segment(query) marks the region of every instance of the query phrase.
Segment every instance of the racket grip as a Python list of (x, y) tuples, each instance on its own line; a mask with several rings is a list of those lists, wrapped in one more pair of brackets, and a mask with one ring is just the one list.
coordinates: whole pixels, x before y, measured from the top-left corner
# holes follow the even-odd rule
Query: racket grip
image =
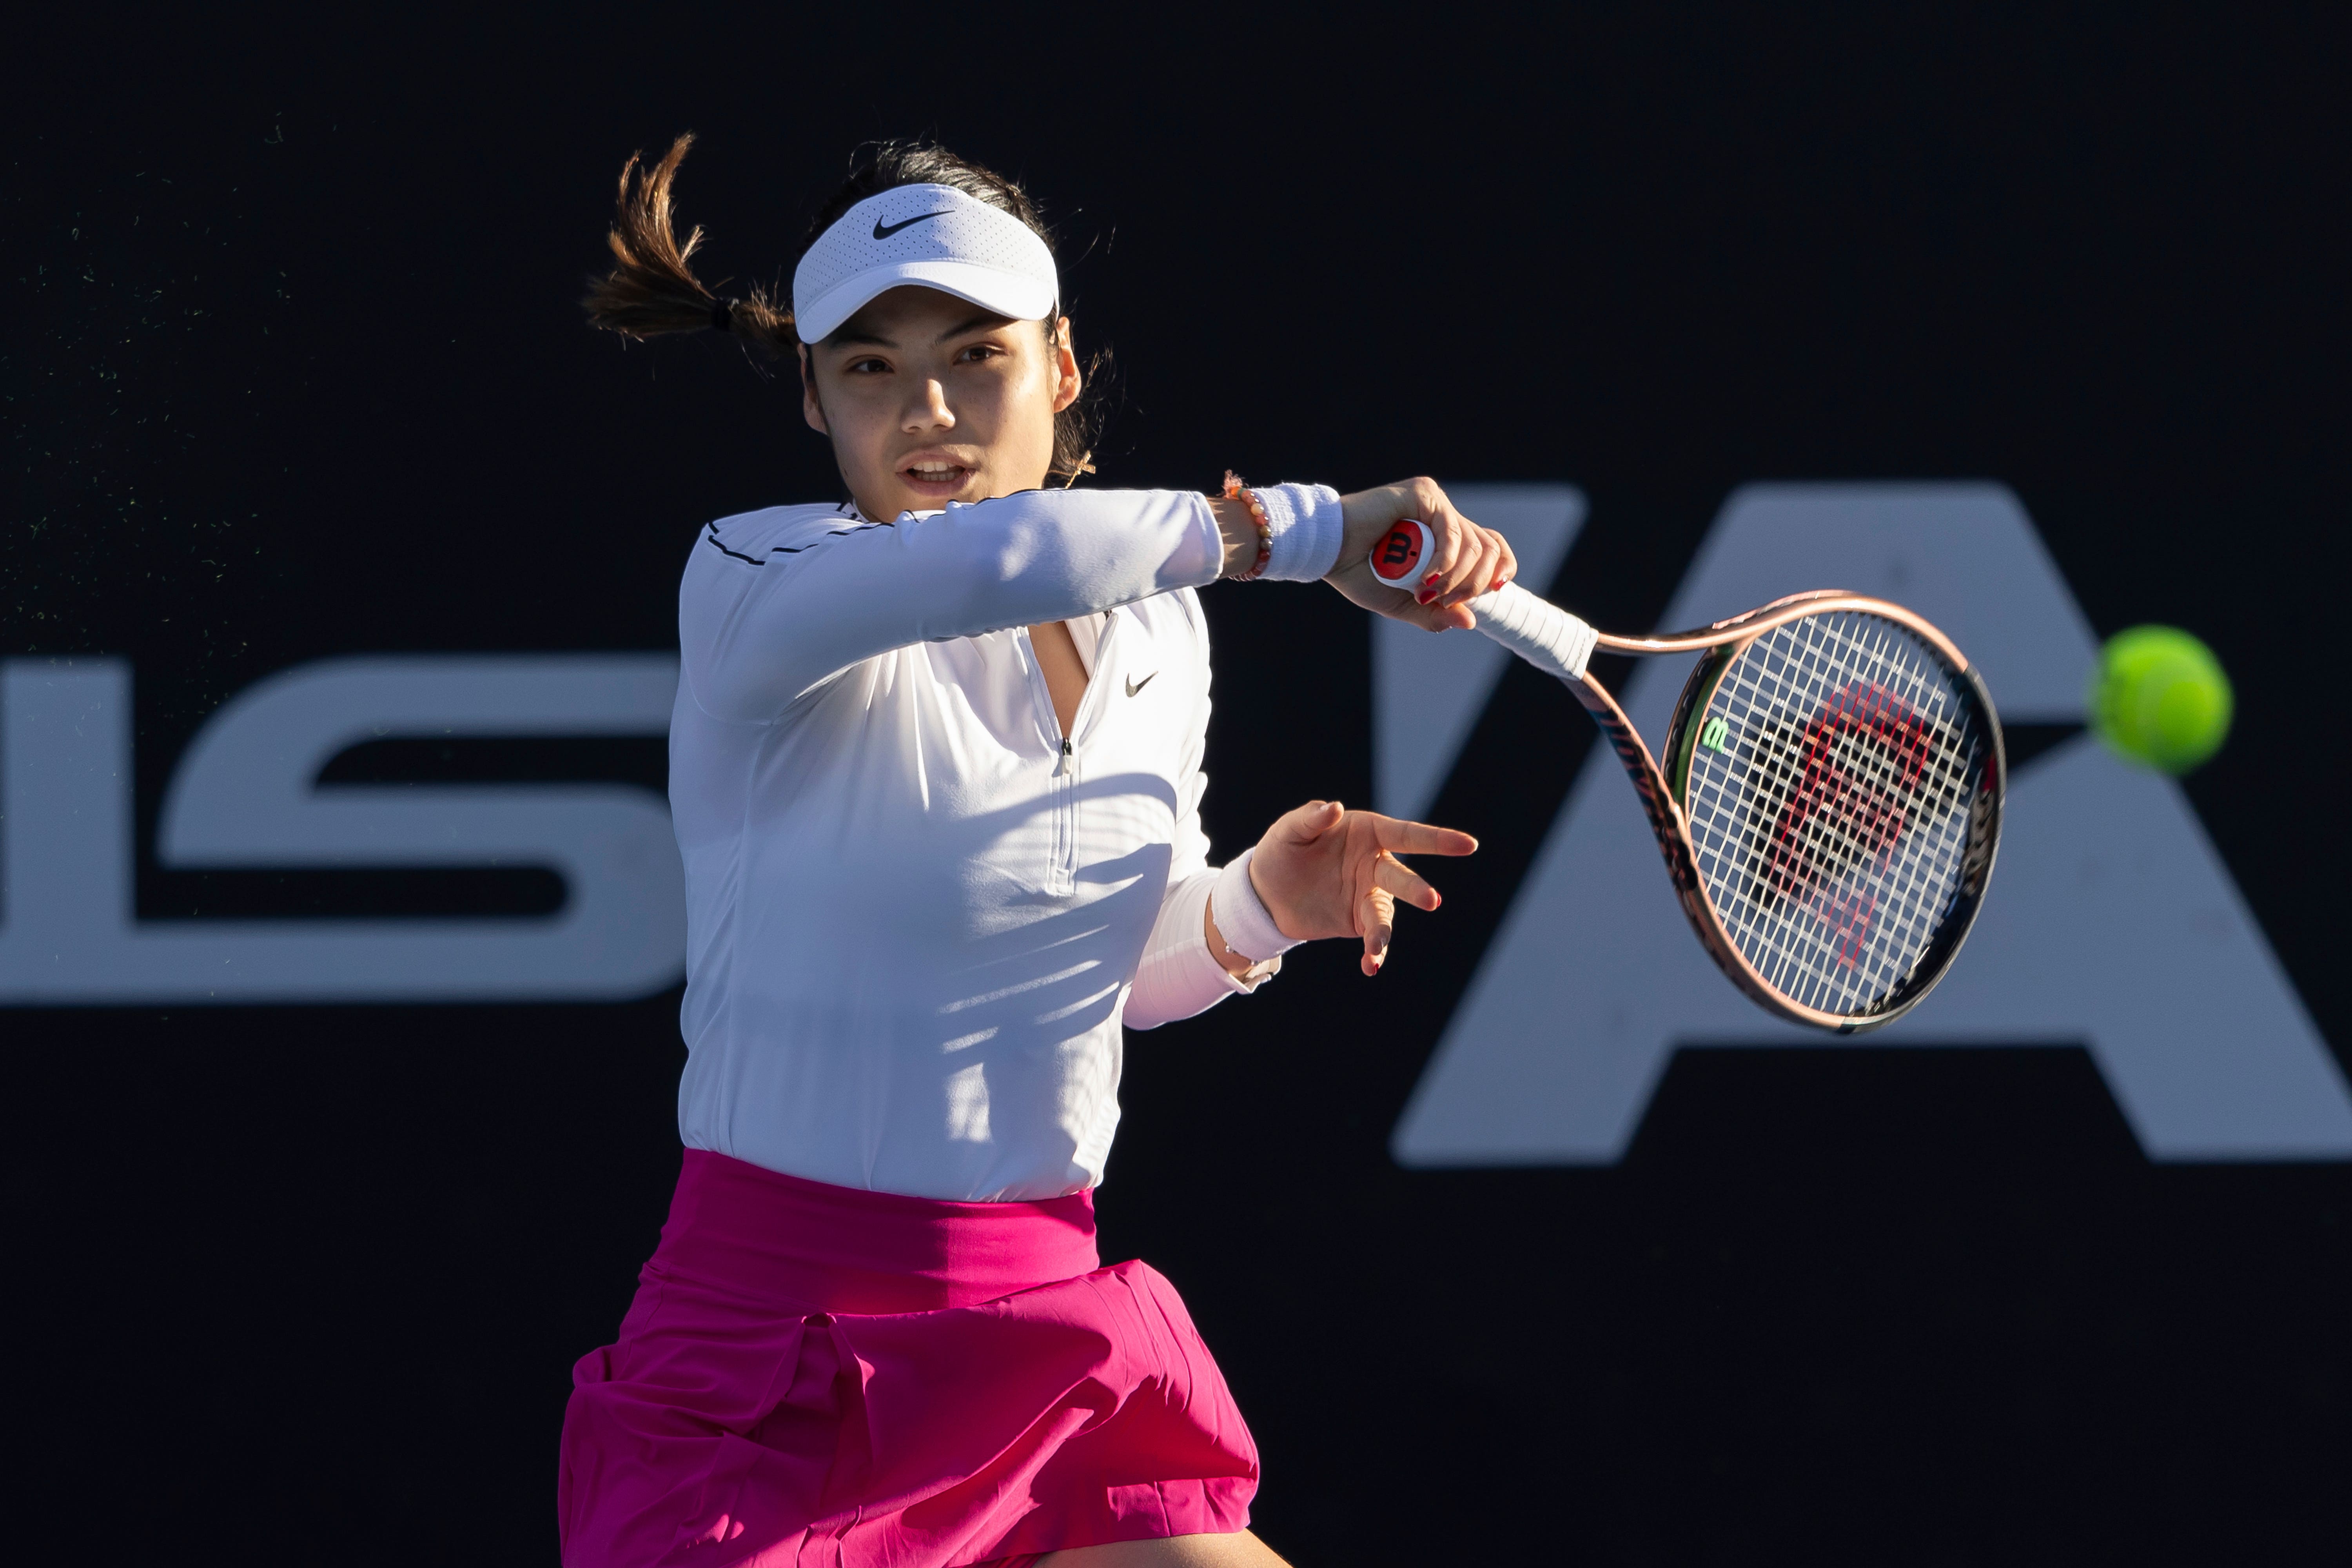
[[(1511, 583), (1467, 602), (1478, 630), (1533, 665), (1563, 680), (1581, 683), (1598, 636), (1587, 623)], [(1367, 561), (1377, 581), (1411, 592), (1413, 574), (1433, 558), (1436, 539), (1428, 525), (1417, 519), (1397, 522), (1374, 546)]]
[(1598, 636), (1592, 627), (1580, 619), (1512, 583), (1469, 601), (1465, 606), (1475, 616), (1477, 630), (1531, 664), (1561, 679), (1581, 683)]

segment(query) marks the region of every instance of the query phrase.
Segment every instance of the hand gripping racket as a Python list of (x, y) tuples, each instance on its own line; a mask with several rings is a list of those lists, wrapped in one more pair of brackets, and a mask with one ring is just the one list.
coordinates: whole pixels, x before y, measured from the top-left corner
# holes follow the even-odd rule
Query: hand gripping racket
[[(1884, 1026), (1916, 1005), (1950, 967), (1976, 918), (1996, 857), (2006, 777), (2004, 744), (1992, 701), (1977, 672), (1944, 634), (1912, 612), (1888, 602), (1836, 591), (1800, 594), (1695, 631), (1643, 637), (1610, 637), (1513, 584), (1468, 602), (1481, 632), (1567, 684), (1607, 735), (1640, 797), (1687, 918), (1714, 961), (1752, 998), (1777, 1016), (1848, 1035)], [(1595, 648), (1628, 654), (1702, 653), (1674, 712), (1660, 768), (1618, 702), (1585, 668)], [(1405, 586), (1435, 553), (1431, 530), (1408, 520), (1375, 545), (1370, 565), (1385, 584)]]

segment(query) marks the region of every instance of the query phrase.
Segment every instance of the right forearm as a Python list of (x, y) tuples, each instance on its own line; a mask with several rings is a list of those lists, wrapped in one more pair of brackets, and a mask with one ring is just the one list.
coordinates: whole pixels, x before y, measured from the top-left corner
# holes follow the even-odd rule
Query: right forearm
[(795, 534), (780, 548), (698, 551), (682, 590), (680, 639), (697, 699), (718, 718), (754, 721), (776, 715), (798, 695), (838, 670), (887, 649), (1067, 618), (1214, 580), (1224, 557), (1224, 539), (1200, 494), (1173, 491), (1039, 491), (949, 510), (943, 514)]

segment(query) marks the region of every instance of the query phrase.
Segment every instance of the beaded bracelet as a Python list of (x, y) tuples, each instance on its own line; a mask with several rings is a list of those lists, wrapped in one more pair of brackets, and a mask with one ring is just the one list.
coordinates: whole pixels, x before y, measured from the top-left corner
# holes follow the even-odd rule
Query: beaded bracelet
[(1236, 473), (1227, 469), (1223, 498), (1240, 501), (1246, 506), (1255, 524), (1258, 537), (1258, 547), (1255, 563), (1247, 572), (1235, 574), (1229, 580), (1243, 582), (1257, 580), (1268, 567), (1272, 552), (1272, 527), (1263, 502)]

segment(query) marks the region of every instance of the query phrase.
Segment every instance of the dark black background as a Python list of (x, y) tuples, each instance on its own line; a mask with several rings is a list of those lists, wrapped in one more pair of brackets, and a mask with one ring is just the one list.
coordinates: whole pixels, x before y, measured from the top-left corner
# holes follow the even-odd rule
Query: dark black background
[[(214, 706), (260, 675), (333, 652), (671, 647), (675, 574), (702, 519), (838, 491), (794, 394), (717, 339), (625, 349), (577, 317), (622, 159), (695, 128), (681, 203), (712, 229), (705, 276), (772, 276), (859, 138), (925, 131), (1029, 181), (1062, 226), (1072, 315), (1118, 356), (1104, 483), (1206, 486), (1225, 468), (1355, 486), (1406, 475), (1578, 482), (1593, 504), (1558, 593), (1601, 625), (1647, 626), (1729, 488), (1766, 478), (1996, 478), (2019, 490), (2098, 629), (2168, 620), (2205, 635), (2239, 682), (2237, 737), (2188, 789), (2325, 1032), (2352, 1041), (2335, 973), (2348, 860), (2323, 783), (2347, 761), (2326, 654), (2345, 481), (2345, 37), (2326, 8), (2057, 7), (2029, 16), (1932, 5), (1829, 8), (1765, 26), (1733, 5), (1656, 13), (1269, 12), (582, 8), (448, 21), (336, 9), (236, 21), (79, 8), (11, 38), (0, 325), (0, 654), (132, 657), (142, 837), (178, 752)], [(1261, 998), (1130, 1041), (1126, 1122), (1101, 1201), (1107, 1257), (1148, 1255), (1183, 1287), (1263, 1444), (1262, 1533), (1299, 1562), (2341, 1562), (2352, 1432), (2346, 1168), (2150, 1166), (2081, 1051), (1684, 1051), (1618, 1169), (1405, 1174), (1383, 1152), (1393, 1118), (1589, 742), (1565, 695), (1515, 669), (1485, 715), (1434, 815), (1486, 839), (1376, 984), (1311, 949)], [(11, 1535), (21, 1551), (304, 1563), (551, 1561), (554, 1441), (573, 1357), (611, 1336), (675, 1176), (676, 994), (628, 1005), (0, 1012), (13, 1305)], [(1364, 626), (1321, 590), (1222, 590), (1210, 827), (1223, 855), (1300, 798), (1370, 794)], [(409, 907), (523, 889), (167, 875), (145, 869), (143, 916)]]

